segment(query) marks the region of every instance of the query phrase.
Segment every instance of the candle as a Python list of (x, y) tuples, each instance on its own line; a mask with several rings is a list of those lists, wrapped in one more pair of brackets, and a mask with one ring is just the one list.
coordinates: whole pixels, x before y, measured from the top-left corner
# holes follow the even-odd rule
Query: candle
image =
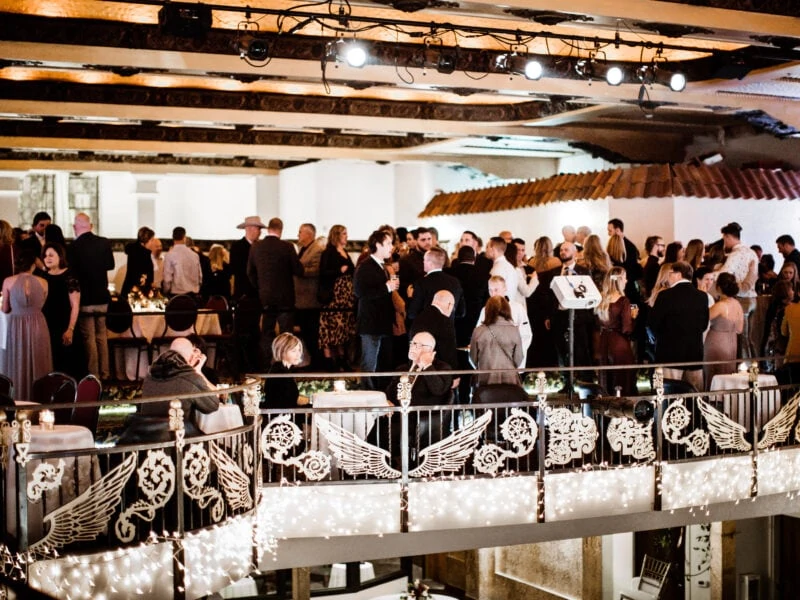
[(335, 380), (333, 384), (334, 391), (337, 392), (345, 392), (346, 390), (346, 382), (343, 380)]
[(739, 364), (738, 368), (738, 372), (743, 374), (748, 372), (748, 366), (747, 362), (743, 362)]
[(55, 416), (53, 412), (49, 410), (44, 410), (40, 412), (39, 420), (40, 428), (43, 430), (51, 431), (54, 430)]

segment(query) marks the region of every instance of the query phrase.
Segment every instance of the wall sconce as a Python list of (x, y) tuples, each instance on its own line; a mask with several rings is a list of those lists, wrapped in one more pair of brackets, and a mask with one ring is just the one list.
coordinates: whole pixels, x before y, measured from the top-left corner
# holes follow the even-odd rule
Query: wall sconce
[(670, 72), (659, 68), (655, 62), (650, 64), (640, 66), (637, 70), (637, 76), (643, 85), (651, 85), (655, 83), (668, 87), (673, 91), (680, 92), (685, 89), (687, 82), (685, 75), (679, 72)]
[(495, 68), (499, 71), (523, 76), (530, 80), (537, 80), (542, 77), (544, 70), (542, 64), (537, 60), (528, 58), (527, 56), (516, 52), (502, 54), (497, 56), (495, 60)]
[(575, 66), (576, 72), (581, 76), (589, 80), (596, 79), (605, 79), (608, 84), (614, 86), (620, 85), (624, 80), (625, 76), (624, 71), (620, 66), (597, 62), (595, 59), (585, 59), (577, 62)]
[(340, 39), (327, 44), (326, 53), (326, 60), (345, 63), (354, 68), (361, 68), (366, 64), (369, 57), (368, 53), (364, 45), (357, 41), (347, 41)]

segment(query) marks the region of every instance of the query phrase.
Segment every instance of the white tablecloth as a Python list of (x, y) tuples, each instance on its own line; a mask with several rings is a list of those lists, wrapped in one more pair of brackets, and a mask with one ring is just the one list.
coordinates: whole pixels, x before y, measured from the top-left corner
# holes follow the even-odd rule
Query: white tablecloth
[[(143, 357), (139, 364), (139, 371), (137, 377), (137, 365), (138, 353), (136, 348), (122, 348), (116, 347), (114, 351), (114, 363), (117, 367), (115, 377), (121, 380), (126, 379), (130, 380), (143, 379), (147, 374), (149, 367), (147, 359)], [(143, 337), (150, 343), (153, 338), (161, 335), (164, 330), (165, 318), (163, 314), (153, 314), (149, 312), (145, 314), (138, 314), (134, 311), (133, 324), (133, 332), (138, 337)], [(195, 329), (198, 335), (221, 335), (221, 328), (218, 313), (199, 311), (195, 325)], [(179, 337), (190, 334), (192, 329), (178, 332), (168, 328), (166, 336)], [(123, 337), (131, 337), (130, 332), (119, 334), (109, 331), (108, 338)], [(212, 365), (214, 355), (210, 355), (209, 360)], [(120, 367), (124, 364), (124, 374)], [(214, 352), (213, 348), (208, 351)]]
[(201, 431), (207, 434), (211, 434), (232, 429), (243, 426), (243, 420), (241, 411), (238, 405), (227, 405), (221, 405), (217, 411), (207, 414), (196, 412), (195, 420), (198, 427)]
[(312, 449), (317, 449), (326, 453), (328, 448), (327, 439), (316, 428), (316, 419), (325, 419), (353, 433), (362, 439), (366, 438), (373, 426), (379, 414), (375, 412), (365, 413), (338, 413), (324, 412), (324, 409), (339, 408), (385, 407), (390, 405), (383, 392), (377, 391), (355, 390), (357, 391), (333, 392), (321, 392), (314, 395), (313, 400), (314, 413), (313, 422)]
[[(346, 563), (335, 563), (332, 564), (328, 587), (331, 588), (340, 588), (346, 586)], [(375, 578), (375, 574), (373, 564), (370, 562), (360, 562), (360, 582), (364, 582)]]
[[(735, 421), (749, 430), (751, 426), (750, 414), (749, 373), (733, 373), (725, 375), (715, 375), (712, 380), (709, 391), (713, 392), (727, 390), (741, 390), (738, 394), (723, 394), (723, 412)], [(770, 391), (760, 390), (759, 404), (756, 408), (756, 425), (761, 429), (780, 410), (781, 406), (780, 392), (776, 390)], [(768, 374), (759, 374), (758, 383), (760, 388), (778, 385), (774, 375)]]
[[(40, 502), (28, 502), (29, 518), (29, 541), (34, 542), (42, 536), (42, 520), (44, 515), (78, 496), (86, 490), (92, 483), (100, 478), (99, 464), (93, 455), (74, 458), (51, 459), (46, 461), (31, 460), (26, 466), (29, 481), (36, 467), (44, 461), (57, 466), (60, 459), (64, 461), (64, 475), (59, 488), (46, 492)], [(94, 436), (88, 428), (76, 425), (55, 425), (53, 430), (43, 430), (35, 424), (31, 429), (30, 452), (51, 452), (94, 448)], [(6, 514), (8, 529), (13, 535), (16, 531), (16, 474), (14, 449), (11, 445), (6, 472), (7, 498)], [(9, 429), (5, 429), (6, 441), (11, 442)]]
[(224, 599), (257, 596), (258, 592), (256, 582), (250, 577), (243, 577), (243, 578), (226, 587), (219, 591), (219, 595)]
[[(372, 597), (368, 600), (399, 600), (403, 598), (413, 598), (413, 595), (408, 594), (399, 593), (397, 594), (382, 595), (380, 596)], [(436, 592), (432, 593), (429, 590), (429, 597), (433, 600), (457, 600), (456, 598)]]

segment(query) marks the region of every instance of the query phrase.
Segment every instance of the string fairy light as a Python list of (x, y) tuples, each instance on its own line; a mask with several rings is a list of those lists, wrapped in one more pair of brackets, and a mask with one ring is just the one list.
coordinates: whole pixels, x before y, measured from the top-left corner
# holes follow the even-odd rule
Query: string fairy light
[(782, 493), (794, 493), (800, 490), (800, 449), (783, 449), (759, 453), (757, 457), (758, 491), (759, 496)]
[(753, 473), (751, 456), (719, 457), (713, 460), (674, 464), (662, 463), (662, 508), (666, 510), (691, 507), (705, 507), (712, 503), (750, 499)]

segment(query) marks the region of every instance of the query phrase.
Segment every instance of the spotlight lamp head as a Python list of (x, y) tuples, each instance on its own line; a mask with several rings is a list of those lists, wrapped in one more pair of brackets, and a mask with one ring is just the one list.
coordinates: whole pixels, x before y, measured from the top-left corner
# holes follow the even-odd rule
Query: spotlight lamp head
[(580, 76), (590, 80), (598, 79), (596, 80), (604, 79), (609, 85), (616, 86), (621, 84), (625, 79), (625, 72), (623, 68), (617, 65), (611, 65), (599, 62), (593, 59), (582, 59), (575, 64), (575, 70)]
[(327, 47), (327, 58), (332, 61), (345, 63), (354, 68), (361, 68), (368, 62), (369, 55), (365, 46), (361, 43), (357, 41), (347, 41), (340, 39), (334, 42), (330, 42)]
[(640, 66), (637, 70), (637, 76), (643, 85), (651, 85), (655, 83), (669, 87), (672, 91), (679, 92), (683, 91), (688, 83), (686, 77), (683, 73), (677, 72), (673, 72), (660, 68), (657, 64), (654, 63)]
[(525, 55), (514, 52), (499, 55), (496, 59), (495, 64), (497, 70), (511, 74), (521, 75), (530, 80), (538, 80), (544, 75), (544, 70), (542, 63)]
[(443, 47), (440, 42), (436, 43), (427, 42), (423, 54), (422, 67), (426, 69), (434, 69), (438, 72), (444, 74), (451, 74), (456, 70), (458, 61), (458, 50)]

